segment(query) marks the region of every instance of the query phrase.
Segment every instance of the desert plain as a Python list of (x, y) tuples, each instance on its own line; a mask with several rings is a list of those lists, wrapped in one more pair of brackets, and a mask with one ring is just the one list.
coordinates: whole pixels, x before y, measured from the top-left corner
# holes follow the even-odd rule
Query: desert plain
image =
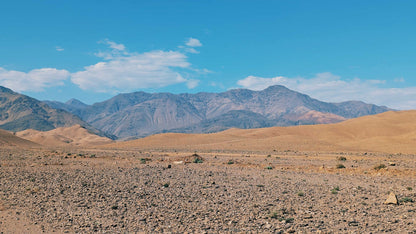
[[(14, 134), (4, 131), (0, 131), (0, 233), (245, 233), (416, 233), (416, 111), (401, 111), (357, 118), (335, 124), (255, 129), (232, 129), (217, 133), (205, 134), (161, 134), (127, 142), (114, 142), (91, 135), (79, 126), (71, 129), (61, 129), (45, 132), (28, 131)], [(386, 199), (393, 193), (397, 204), (385, 204)]]

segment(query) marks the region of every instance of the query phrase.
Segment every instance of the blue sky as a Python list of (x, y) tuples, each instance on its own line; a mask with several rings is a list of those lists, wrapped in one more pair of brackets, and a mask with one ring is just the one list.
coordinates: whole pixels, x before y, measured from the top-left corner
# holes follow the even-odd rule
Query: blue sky
[(89, 104), (105, 100), (121, 92), (145, 91), (150, 92), (221, 92), (234, 88), (263, 89), (269, 85), (280, 84), (324, 101), (337, 102), (349, 100), (360, 100), (399, 109), (416, 109), (416, 24), (416, 1), (362, 1), (295, 1), (230, 1), (161, 1), (17, 1), (3, 1), (0, 10), (0, 84), (41, 100), (52, 100), (65, 101), (71, 98), (76, 98)]

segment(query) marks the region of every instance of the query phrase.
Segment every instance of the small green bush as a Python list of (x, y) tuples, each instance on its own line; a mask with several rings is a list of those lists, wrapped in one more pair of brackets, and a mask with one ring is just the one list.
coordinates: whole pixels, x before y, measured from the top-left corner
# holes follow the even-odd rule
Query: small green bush
[(264, 169), (271, 170), (274, 168), (272, 166), (268, 166)]
[(331, 193), (333, 194), (337, 194), (340, 189), (339, 190), (339, 186), (334, 187), (332, 190), (331, 188)]
[(303, 197), (304, 196), (304, 192), (300, 191), (296, 194), (299, 196)]
[(346, 167), (342, 164), (337, 164), (336, 167), (338, 169), (342, 169)]
[(374, 167), (375, 170), (379, 170), (383, 168), (386, 168), (386, 165), (384, 164), (380, 164), (375, 166)]
[(196, 157), (195, 159), (194, 157), (193, 163), (203, 163), (203, 162), (202, 158)]
[(285, 221), (285, 223), (293, 223), (294, 222), (294, 218), (286, 218)]
[(234, 164), (234, 161), (232, 160), (230, 160), (226, 163), (229, 164)]
[(409, 197), (405, 197), (401, 199), (400, 200), (401, 203), (413, 202), (413, 199)]

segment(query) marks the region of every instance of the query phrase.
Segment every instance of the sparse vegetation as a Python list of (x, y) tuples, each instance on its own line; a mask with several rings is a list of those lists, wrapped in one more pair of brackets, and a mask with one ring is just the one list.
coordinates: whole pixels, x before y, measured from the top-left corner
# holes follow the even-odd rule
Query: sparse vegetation
[(279, 216), (277, 212), (273, 212), (270, 214), (270, 218), (275, 219), (277, 219)]
[(202, 158), (196, 157), (195, 159), (194, 157), (193, 163), (203, 163), (203, 162)]
[(190, 159), (186, 159), (192, 161), (194, 163), (203, 163), (203, 158), (195, 152), (195, 153), (191, 155)]
[(233, 160), (229, 160), (227, 163), (227, 164), (231, 165), (229, 164), (234, 164), (234, 161)]
[(413, 190), (412, 187), (407, 187), (405, 188), (409, 191), (412, 191)]
[(304, 192), (300, 191), (297, 193), (298, 196), (303, 197), (304, 196)]
[(342, 164), (337, 164), (336, 167), (338, 169), (342, 169), (346, 167)]
[(337, 159), (337, 160), (342, 161), (346, 161), (347, 159), (347, 158), (343, 156), (339, 156)]
[(332, 195), (333, 194), (337, 194), (339, 192), (337, 191), (341, 191), (340, 190), (339, 186), (337, 186), (332, 189), (331, 190)]
[(268, 166), (264, 169), (271, 170), (274, 168), (272, 166)]
[(409, 197), (405, 197), (399, 200), (401, 201), (399, 202), (404, 203), (408, 203), (411, 202), (409, 203), (413, 202), (413, 199)]
[(285, 223), (293, 223), (294, 222), (294, 218), (286, 218), (285, 221)]
[(375, 166), (374, 165), (374, 169), (378, 171), (379, 170), (387, 167), (386, 166), (385, 164), (380, 164)]

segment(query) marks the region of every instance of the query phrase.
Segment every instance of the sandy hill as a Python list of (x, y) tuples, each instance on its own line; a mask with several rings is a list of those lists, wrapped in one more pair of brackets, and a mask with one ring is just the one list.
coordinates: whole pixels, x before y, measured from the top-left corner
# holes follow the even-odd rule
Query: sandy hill
[(255, 129), (230, 129), (222, 132), (210, 134), (178, 134), (172, 133), (155, 135), (141, 139), (107, 145), (104, 147), (125, 148), (145, 148), (203, 150), (254, 150), (267, 151), (276, 150), (280, 151), (287, 150), (314, 151), (369, 151), (395, 153), (416, 153), (416, 110), (414, 111), (400, 111), (396, 112), (392, 111), (376, 115), (362, 117), (345, 121), (337, 124), (317, 125), (311, 125), (287, 127), (278, 127)]
[(0, 147), (24, 147), (22, 148), (30, 147), (38, 147), (39, 145), (35, 143), (21, 138), (16, 136), (11, 133), (7, 131), (3, 130), (0, 129)]
[(22, 131), (16, 133), (16, 135), (20, 137), (37, 143), (42, 145), (49, 146), (90, 146), (103, 144), (107, 144), (112, 142), (112, 140), (108, 138), (96, 135), (83, 127), (79, 125), (75, 125), (70, 127), (63, 127), (44, 132), (30, 129)]

